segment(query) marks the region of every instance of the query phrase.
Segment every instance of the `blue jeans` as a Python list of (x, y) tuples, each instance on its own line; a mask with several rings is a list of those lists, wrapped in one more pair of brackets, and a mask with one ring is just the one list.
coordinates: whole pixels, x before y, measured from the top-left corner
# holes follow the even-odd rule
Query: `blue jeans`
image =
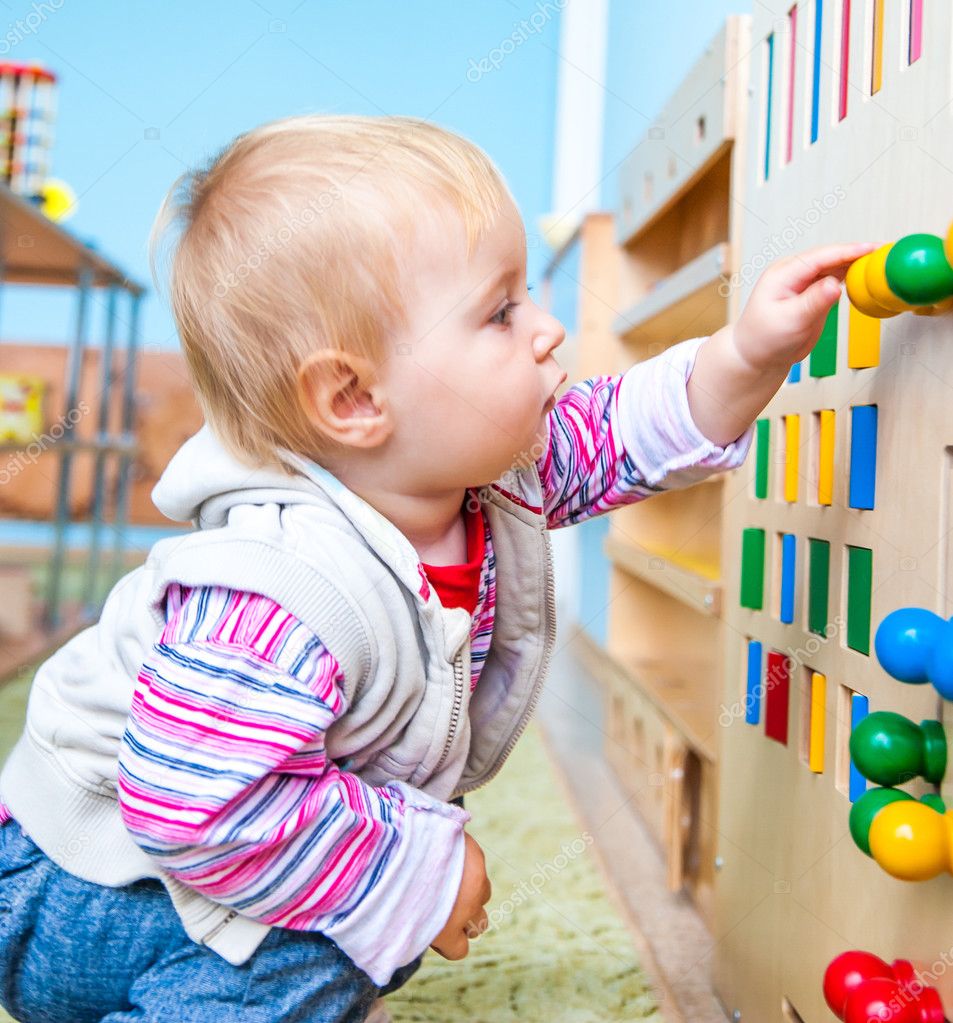
[(0, 825), (0, 1005), (20, 1023), (226, 1023), (237, 1021), (260, 1023), (363, 1023), (373, 1000), (402, 986), (420, 966), (423, 955), (397, 970), (382, 989), (329, 939), (322, 934), (273, 927), (249, 961), (237, 967), (188, 937), (162, 884), (149, 878), (118, 889), (83, 881), (60, 868), (37, 847), (14, 819)]

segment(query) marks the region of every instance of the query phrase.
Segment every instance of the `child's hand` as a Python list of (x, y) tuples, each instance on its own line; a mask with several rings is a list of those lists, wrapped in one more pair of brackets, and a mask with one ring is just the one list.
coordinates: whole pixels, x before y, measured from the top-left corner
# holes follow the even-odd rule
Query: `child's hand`
[(858, 258), (876, 248), (874, 244), (852, 243), (816, 247), (771, 264), (757, 282), (733, 330), (735, 346), (743, 361), (756, 371), (772, 371), (780, 366), (782, 373), (808, 355), (821, 333), (828, 310), (840, 295), (841, 284), (850, 265)]
[(779, 389), (792, 364), (806, 357), (820, 336), (827, 313), (840, 294), (841, 284), (852, 262), (877, 247), (869, 242), (816, 247), (770, 265), (758, 280), (738, 321), (719, 329), (700, 346), (687, 386), (689, 408), (697, 428), (714, 443), (723, 446), (738, 439)]
[(486, 873), (484, 855), (480, 845), (464, 830), (466, 849), (462, 880), (455, 904), (447, 922), (430, 947), (449, 960), (458, 960), (467, 956), (469, 949), (469, 938), (477, 936), (485, 930), (489, 921), (484, 906), (491, 898), (491, 885)]

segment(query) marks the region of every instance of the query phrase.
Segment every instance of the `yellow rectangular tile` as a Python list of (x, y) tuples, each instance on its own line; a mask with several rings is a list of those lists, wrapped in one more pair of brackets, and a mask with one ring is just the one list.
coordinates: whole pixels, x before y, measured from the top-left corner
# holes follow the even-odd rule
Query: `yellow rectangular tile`
[(820, 416), (818, 466), (818, 487), (817, 500), (820, 505), (831, 505), (833, 498), (835, 415), (834, 410), (825, 409), (820, 411)]
[(848, 368), (867, 368), (879, 365), (881, 320), (867, 316), (856, 309), (853, 305), (849, 303), (848, 340)]
[(824, 767), (825, 722), (826, 714), (826, 677), (822, 674), (813, 671), (811, 681), (811, 694), (809, 764), (810, 770), (816, 773), (823, 773)]
[(785, 416), (785, 457), (784, 500), (790, 502), (797, 502), (799, 469), (800, 423), (800, 415), (793, 414)]

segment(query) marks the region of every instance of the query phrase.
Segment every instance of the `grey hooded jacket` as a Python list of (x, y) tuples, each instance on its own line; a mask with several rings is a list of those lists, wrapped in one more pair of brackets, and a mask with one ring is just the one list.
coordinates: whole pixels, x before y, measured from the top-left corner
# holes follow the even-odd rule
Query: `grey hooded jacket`
[[(395, 526), (323, 468), (285, 451), (300, 473), (291, 477), (276, 466), (254, 470), (232, 458), (206, 425), (177, 452), (153, 492), (154, 503), (173, 520), (191, 520), (195, 530), (156, 542), (144, 564), (120, 578), (108, 596), (100, 620), (74, 637), (40, 666), (31, 691), (25, 729), (0, 774), (0, 799), (49, 858), (74, 875), (111, 887), (157, 876), (166, 887), (189, 936), (236, 964), (246, 961), (271, 928), (211, 900), (164, 872), (132, 839), (122, 821), (117, 795), (117, 761), (139, 669), (165, 625), (165, 591), (170, 584), (223, 586), (263, 593), (285, 607), (317, 635), (342, 667), (348, 712), (332, 724), (325, 739), (330, 758), (372, 786), (395, 781), (410, 804), (450, 816), (466, 813), (445, 801), (484, 785), (499, 771), (531, 716), (545, 678), (555, 638), (555, 604), (552, 558), (536, 464), (515, 470), (478, 492), (492, 532), (497, 566), (494, 632), (477, 689), (470, 693), (470, 616), (464, 608), (446, 609), (422, 583), (417, 551)], [(448, 915), (456, 893), (446, 893)], [(461, 841), (457, 877), (463, 871)]]

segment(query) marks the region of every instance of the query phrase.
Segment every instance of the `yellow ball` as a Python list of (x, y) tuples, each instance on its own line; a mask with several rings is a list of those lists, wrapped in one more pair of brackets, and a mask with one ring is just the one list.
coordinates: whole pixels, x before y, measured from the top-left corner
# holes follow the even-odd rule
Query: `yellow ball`
[(945, 239), (944, 248), (947, 261), (953, 264), (953, 223), (951, 223)]
[(846, 290), (850, 301), (860, 312), (868, 316), (879, 318), (886, 318), (894, 316), (896, 312), (882, 306), (872, 298), (866, 284), (866, 268), (870, 253), (854, 261), (848, 269), (845, 279)]
[(927, 880), (950, 868), (950, 837), (951, 815), (939, 813), (931, 807), (916, 801), (903, 800), (884, 806), (875, 816), (871, 824), (868, 838), (873, 859), (891, 876), (904, 880), (919, 881)]
[(913, 310), (915, 307), (905, 302), (893, 293), (887, 282), (885, 268), (886, 260), (893, 243), (889, 243), (868, 254), (865, 269), (865, 281), (868, 292), (875, 303), (886, 309), (899, 313)]
[(75, 193), (67, 183), (58, 179), (50, 178), (45, 181), (39, 190), (42, 200), (40, 209), (50, 219), (57, 222), (68, 219), (76, 210), (78, 203)]

